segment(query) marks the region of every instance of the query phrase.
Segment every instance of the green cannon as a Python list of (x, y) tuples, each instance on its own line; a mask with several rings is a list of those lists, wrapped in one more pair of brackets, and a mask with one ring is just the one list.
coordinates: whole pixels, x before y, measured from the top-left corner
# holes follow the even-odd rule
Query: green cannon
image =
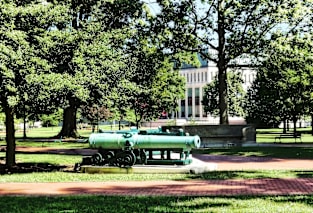
[(139, 133), (139, 131), (136, 127), (132, 127), (128, 130), (105, 130), (99, 129), (99, 133), (103, 133), (118, 134), (123, 134), (131, 132), (129, 133), (135, 133), (133, 134), (138, 133)]
[(159, 135), (176, 136), (188, 136), (188, 133), (185, 133), (183, 129), (179, 129), (176, 131), (169, 131), (168, 129), (164, 131), (163, 131), (161, 127), (157, 128), (159, 129), (152, 129), (140, 130), (138, 134), (145, 135)]
[[(90, 135), (89, 140), (90, 147), (94, 149), (98, 149), (98, 153), (92, 156), (89, 163), (96, 165), (107, 165), (123, 167), (132, 166), (135, 164), (188, 164), (192, 161), (189, 157), (192, 149), (200, 147), (201, 141), (199, 136), (191, 136), (145, 135), (136, 134), (136, 133), (127, 132), (123, 134), (95, 133)], [(176, 155), (180, 156), (178, 158), (174, 159), (172, 155)], [(82, 164), (89, 164), (84, 162), (84, 158)]]

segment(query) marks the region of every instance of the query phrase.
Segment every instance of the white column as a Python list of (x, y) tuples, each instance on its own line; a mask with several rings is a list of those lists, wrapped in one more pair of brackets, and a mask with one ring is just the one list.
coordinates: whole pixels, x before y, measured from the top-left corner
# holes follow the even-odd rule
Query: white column
[(200, 95), (199, 99), (200, 101), (199, 106), (199, 110), (200, 112), (199, 113), (200, 119), (203, 119), (203, 110), (202, 105), (203, 93), (202, 95), (203, 86), (200, 86), (199, 89), (199, 97)]
[(185, 118), (188, 118), (188, 88), (187, 86), (185, 93)]

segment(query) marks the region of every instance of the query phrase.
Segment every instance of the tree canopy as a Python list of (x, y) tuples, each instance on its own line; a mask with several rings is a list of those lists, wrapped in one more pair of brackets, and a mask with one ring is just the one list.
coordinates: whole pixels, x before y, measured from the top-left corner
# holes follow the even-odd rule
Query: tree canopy
[(258, 71), (257, 77), (251, 89), (248, 94), (248, 101), (247, 110), (250, 118), (260, 118), (263, 123), (279, 123), (285, 120), (291, 120), (295, 123), (300, 117), (311, 112), (312, 88), (313, 61), (311, 35), (307, 34), (298, 34), (291, 36), (278, 38), (271, 46), (272, 48), (268, 50), (264, 56), (264, 60)]
[(39, 42), (37, 37), (43, 37), (43, 32), (47, 31), (58, 19), (61, 23), (63, 19), (62, 12), (62, 7), (55, 7), (52, 5), (45, 5), (36, 1), (15, 1), (0, 1), (0, 11), (1, 15), (0, 20), (0, 71), (0, 100), (1, 108), (5, 114), (6, 136), (7, 147), (6, 152), (6, 166), (13, 166), (15, 163), (15, 138), (14, 119), (17, 108), (27, 97), (35, 97), (34, 90), (27, 90), (28, 86), (33, 84), (33, 77), (45, 72), (49, 69), (48, 62), (38, 56), (37, 48)]
[(286, 29), (284, 32), (297, 28), (311, 12), (305, 8), (305, 1), (295, 0), (268, 0), (264, 1), (254, 0), (210, 0), (206, 1), (190, 0), (177, 1), (161, 0), (159, 2), (160, 11), (155, 18), (151, 18), (151, 28), (153, 32), (163, 32), (164, 37), (158, 38), (164, 45), (164, 49), (174, 52), (187, 51), (199, 52), (205, 58), (215, 63), (218, 67), (219, 105), (220, 124), (228, 124), (228, 105), (227, 100), (228, 93), (226, 75), (228, 68), (239, 66), (243, 64), (242, 58), (248, 58), (248, 65), (255, 59), (259, 59), (259, 55), (269, 42), (272, 34), (282, 26)]

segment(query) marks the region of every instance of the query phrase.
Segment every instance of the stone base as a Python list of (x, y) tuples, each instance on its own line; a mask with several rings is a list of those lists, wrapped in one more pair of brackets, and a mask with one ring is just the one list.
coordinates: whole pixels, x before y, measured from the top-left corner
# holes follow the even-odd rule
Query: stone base
[(100, 173), (104, 174), (105, 173), (128, 174), (199, 174), (207, 172), (216, 170), (217, 168), (217, 164), (213, 163), (207, 163), (197, 159), (193, 158), (192, 159), (192, 163), (187, 165), (136, 165), (132, 167), (128, 167), (120, 168), (122, 167), (102, 166), (94, 166), (86, 165), (81, 167), (80, 171), (83, 173), (87, 173), (91, 174)]

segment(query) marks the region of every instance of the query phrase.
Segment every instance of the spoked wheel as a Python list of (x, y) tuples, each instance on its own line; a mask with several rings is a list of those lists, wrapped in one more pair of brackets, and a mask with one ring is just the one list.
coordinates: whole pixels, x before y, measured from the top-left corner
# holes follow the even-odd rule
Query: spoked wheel
[(114, 159), (114, 152), (113, 151), (109, 151), (103, 154), (103, 163), (106, 164), (112, 164), (112, 160)]
[(95, 165), (101, 165), (103, 161), (103, 158), (101, 154), (99, 153), (97, 153), (93, 155), (92, 158), (92, 163)]
[(117, 154), (115, 164), (116, 162), (116, 166), (123, 167), (133, 166), (134, 165), (136, 161), (136, 157), (134, 153), (131, 151), (124, 151), (126, 152), (121, 152)]

